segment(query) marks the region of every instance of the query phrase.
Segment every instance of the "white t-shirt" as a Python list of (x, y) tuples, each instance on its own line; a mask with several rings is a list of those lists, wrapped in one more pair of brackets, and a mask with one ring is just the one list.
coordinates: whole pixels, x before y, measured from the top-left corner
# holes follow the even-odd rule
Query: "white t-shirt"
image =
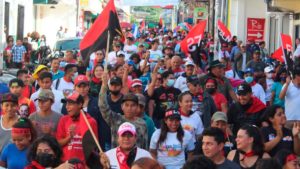
[(253, 95), (259, 99), (265, 104), (266, 104), (265, 96), (265, 92), (263, 88), (260, 84), (256, 83), (253, 87), (252, 85), (252, 91)]
[[(285, 112), (287, 120), (300, 120), (299, 106), (300, 102), (300, 88), (294, 85), (293, 82), (291, 82), (288, 87), (285, 98)], [(282, 87), (283, 90), (286, 84)]]
[(132, 54), (137, 52), (137, 46), (133, 44), (131, 45), (125, 45), (123, 50), (125, 53), (125, 61), (129, 60), (129, 59)]
[(300, 46), (299, 44), (293, 54), (294, 57), (300, 57)]
[(179, 76), (176, 80), (174, 86), (174, 87), (179, 89), (180, 90), (182, 91), (180, 92), (184, 92), (189, 90), (187, 84), (186, 77), (184, 76)]
[(242, 56), (243, 56), (242, 61), (242, 71), (245, 71), (246, 69), (246, 65), (247, 63), (246, 62), (247, 58), (246, 53), (243, 53)]
[[(120, 169), (120, 168), (117, 158), (116, 152), (116, 148), (112, 149), (104, 153), (108, 156), (110, 163), (111, 169)], [(151, 158), (152, 158), (151, 154), (147, 151), (143, 149), (139, 148), (137, 148), (137, 153), (134, 161), (138, 160), (138, 159), (146, 157)]]
[(230, 55), (228, 51), (220, 51), (219, 50), (218, 57), (219, 60), (224, 58), (227, 57), (225, 58), (230, 58)]
[(197, 113), (194, 113), (188, 117), (186, 116), (182, 116), (181, 114), (181, 124), (184, 130), (188, 131), (192, 136), (193, 137), (193, 141), (196, 142), (196, 136), (201, 135), (204, 129), (202, 121), (200, 117)]
[(266, 83), (267, 87), (266, 91), (265, 95), (266, 93), (266, 101), (270, 101), (271, 99), (272, 90), (272, 86), (274, 82), (272, 79), (266, 79)]
[(149, 58), (150, 62), (155, 62), (159, 60), (157, 59), (161, 59), (163, 56), (163, 54), (161, 50), (157, 50), (153, 51), (155, 50), (150, 50), (150, 54)]
[(107, 58), (108, 62), (107, 63), (111, 65), (115, 65), (117, 61), (116, 54), (118, 53), (116, 51), (112, 51), (110, 52), (109, 53)]
[(161, 164), (167, 169), (181, 169), (185, 162), (185, 151), (190, 151), (194, 150), (195, 147), (193, 139), (191, 134), (188, 132), (184, 130), (183, 144), (177, 139), (177, 132), (173, 133), (169, 132), (167, 134), (166, 140), (161, 144), (158, 147), (157, 144), (160, 134), (161, 130), (160, 128), (153, 133), (150, 144), (150, 149), (157, 150), (157, 161)]
[[(68, 96), (69, 94), (73, 92), (74, 88), (74, 83), (72, 82), (68, 82), (63, 79), (65, 78), (60, 78), (60, 81), (59, 79), (55, 80), (54, 82), (53, 80), (52, 87), (52, 88), (63, 92), (64, 96)], [(57, 89), (56, 86), (58, 82), (58, 80), (59, 80), (59, 83)]]
[[(52, 88), (51, 90), (53, 93), (55, 97), (54, 100), (54, 102), (51, 107), (51, 110), (57, 113), (61, 113), (61, 111), (63, 104), (61, 102), (62, 99), (64, 99), (64, 96), (62, 92), (63, 91), (59, 91)], [(30, 100), (34, 101), (35, 106), (36, 108), (37, 113), (40, 109), (38, 105), (38, 100), (35, 101), (35, 99), (37, 99), (39, 94), (41, 90), (40, 88), (39, 90), (38, 90), (31, 95)]]

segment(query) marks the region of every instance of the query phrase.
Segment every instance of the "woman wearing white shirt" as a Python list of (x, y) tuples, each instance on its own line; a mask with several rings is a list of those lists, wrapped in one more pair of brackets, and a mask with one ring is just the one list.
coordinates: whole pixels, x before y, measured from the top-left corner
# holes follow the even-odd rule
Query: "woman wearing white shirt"
[(193, 138), (194, 143), (200, 134), (201, 135), (204, 129), (202, 121), (199, 115), (198, 114), (193, 112), (192, 109), (193, 104), (192, 100), (192, 96), (189, 91), (185, 92), (184, 92), (178, 96), (178, 100), (180, 108), (179, 110), (181, 117), (181, 124), (184, 130), (188, 131), (192, 136)]
[(166, 111), (165, 117), (161, 124), (161, 129), (156, 130), (153, 134), (151, 139), (150, 146), (150, 152), (153, 157), (162, 165), (167, 169), (180, 169), (184, 165), (186, 157), (185, 158), (186, 151), (189, 158), (190, 158), (194, 149), (194, 143), (192, 135), (188, 132), (183, 129), (180, 123), (181, 117), (179, 112), (174, 110)]

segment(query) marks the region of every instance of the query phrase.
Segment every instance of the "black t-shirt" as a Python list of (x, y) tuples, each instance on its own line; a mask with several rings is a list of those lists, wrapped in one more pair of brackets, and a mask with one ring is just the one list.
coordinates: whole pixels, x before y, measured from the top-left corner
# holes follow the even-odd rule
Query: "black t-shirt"
[(239, 165), (234, 162), (228, 160), (228, 159), (224, 159), (226, 160), (222, 163), (223, 164), (217, 165), (217, 169), (241, 169)]
[(119, 113), (123, 115), (123, 111), (122, 111), (121, 107), (123, 96), (123, 95), (115, 102), (111, 100), (111, 97), (109, 93), (107, 96), (107, 102), (109, 106), (109, 108), (113, 111), (117, 113)]
[(155, 108), (153, 114), (153, 118), (159, 120), (163, 119), (165, 114), (166, 110), (171, 109), (177, 109), (178, 105), (177, 101), (178, 99), (178, 95), (182, 92), (178, 89), (173, 87), (167, 88), (161, 86), (161, 87), (158, 88), (154, 90), (153, 96), (150, 99), (155, 101)]
[[(279, 150), (283, 149), (287, 149), (292, 151), (292, 152), (294, 151), (293, 146), (293, 138), (292, 131), (289, 129), (282, 127), (283, 136), (281, 140), (269, 153), (272, 156), (274, 156)], [(260, 128), (265, 142), (268, 142), (274, 140), (276, 136), (276, 130), (271, 126), (267, 127)]]

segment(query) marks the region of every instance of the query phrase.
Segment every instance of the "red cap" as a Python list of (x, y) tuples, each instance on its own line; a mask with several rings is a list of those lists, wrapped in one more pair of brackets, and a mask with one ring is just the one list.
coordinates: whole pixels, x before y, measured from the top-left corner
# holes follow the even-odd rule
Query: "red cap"
[(80, 75), (76, 77), (74, 83), (75, 86), (79, 85), (83, 83), (84, 83), (88, 84), (89, 82), (88, 78), (84, 75)]
[(131, 87), (140, 86), (142, 86), (142, 81), (139, 79), (133, 79), (131, 83)]

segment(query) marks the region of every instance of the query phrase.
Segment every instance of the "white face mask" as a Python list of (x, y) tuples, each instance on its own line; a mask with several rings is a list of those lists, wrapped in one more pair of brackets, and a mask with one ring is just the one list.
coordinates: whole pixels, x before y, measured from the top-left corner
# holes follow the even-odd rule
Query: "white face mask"
[(269, 73), (265, 76), (269, 79), (272, 79), (272, 75), (273, 77), (272, 73)]

